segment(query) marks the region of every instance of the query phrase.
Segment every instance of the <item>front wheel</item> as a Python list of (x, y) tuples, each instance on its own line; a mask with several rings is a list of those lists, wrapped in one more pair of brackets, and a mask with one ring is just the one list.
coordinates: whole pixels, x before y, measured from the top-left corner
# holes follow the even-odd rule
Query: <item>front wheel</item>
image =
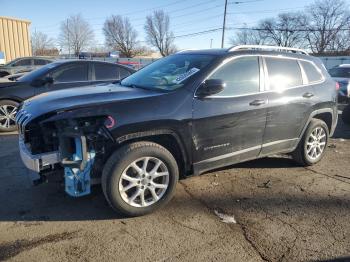
[(320, 161), (323, 157), (328, 144), (329, 134), (329, 130), (327, 125), (324, 121), (317, 119), (312, 119), (310, 123), (298, 145), (294, 152), (292, 154), (293, 159), (297, 162), (303, 166), (309, 166), (315, 164)]
[(150, 142), (137, 142), (123, 146), (111, 155), (106, 164), (103, 170), (102, 179), (102, 186), (106, 199), (114, 210), (128, 216), (138, 216), (150, 213), (169, 202), (174, 193), (179, 174), (178, 167), (176, 161), (170, 152), (166, 149), (158, 144)]
[(0, 132), (11, 132), (16, 130), (17, 128), (15, 120), (16, 115), (19, 104), (17, 102), (10, 100), (1, 100), (0, 103)]

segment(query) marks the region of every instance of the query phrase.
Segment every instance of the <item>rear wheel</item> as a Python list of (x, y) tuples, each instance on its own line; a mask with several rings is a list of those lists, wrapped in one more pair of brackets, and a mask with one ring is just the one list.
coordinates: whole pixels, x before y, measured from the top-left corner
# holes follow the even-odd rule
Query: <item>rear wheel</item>
[(17, 111), (19, 105), (17, 102), (10, 100), (1, 100), (0, 103), (0, 132), (11, 132), (16, 130), (17, 129), (15, 119)]
[(106, 198), (112, 208), (121, 213), (128, 216), (140, 216), (151, 212), (166, 204), (173, 196), (178, 178), (178, 167), (176, 161), (170, 152), (163, 147), (155, 143), (149, 142), (136, 142), (122, 147), (112, 154), (108, 160), (103, 170), (102, 179), (102, 187)]
[(315, 164), (320, 161), (323, 157), (328, 143), (329, 134), (329, 130), (327, 125), (324, 121), (317, 119), (312, 119), (308, 127), (299, 143), (297, 148), (292, 154), (293, 159), (297, 162), (303, 166), (309, 166)]
[(342, 112), (342, 119), (344, 123), (349, 124), (350, 124), (350, 104), (348, 104), (344, 109)]

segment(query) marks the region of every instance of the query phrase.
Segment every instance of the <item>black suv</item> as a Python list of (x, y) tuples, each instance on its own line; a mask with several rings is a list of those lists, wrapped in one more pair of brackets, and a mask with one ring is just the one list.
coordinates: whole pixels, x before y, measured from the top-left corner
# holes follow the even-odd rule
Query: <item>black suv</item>
[(89, 87), (69, 89), (42, 94), (23, 103), (16, 119), (20, 129), (19, 144), (22, 158), (36, 182), (43, 181), (57, 171), (65, 179), (65, 189), (68, 194), (76, 197), (89, 194), (92, 184), (101, 183), (106, 199), (115, 210), (131, 216), (143, 215), (156, 209), (168, 202), (173, 195), (179, 177), (184, 177), (240, 162), (280, 153), (291, 154), (300, 165), (312, 165), (321, 160), (327, 147), (328, 137), (333, 134), (337, 121), (337, 95), (336, 84), (328, 74), (320, 60), (299, 49), (262, 46), (239, 46), (230, 49), (185, 51), (158, 60), (116, 84), (110, 84), (96, 88)]

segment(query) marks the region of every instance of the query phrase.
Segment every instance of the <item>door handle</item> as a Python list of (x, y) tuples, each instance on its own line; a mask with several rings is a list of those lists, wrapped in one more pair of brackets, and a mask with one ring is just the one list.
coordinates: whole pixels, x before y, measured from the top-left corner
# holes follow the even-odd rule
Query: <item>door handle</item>
[(265, 100), (255, 100), (251, 102), (250, 101), (249, 105), (254, 106), (259, 106), (267, 103), (266, 102)]
[(314, 96), (314, 94), (309, 92), (307, 92), (303, 94), (303, 97), (306, 98), (310, 98)]

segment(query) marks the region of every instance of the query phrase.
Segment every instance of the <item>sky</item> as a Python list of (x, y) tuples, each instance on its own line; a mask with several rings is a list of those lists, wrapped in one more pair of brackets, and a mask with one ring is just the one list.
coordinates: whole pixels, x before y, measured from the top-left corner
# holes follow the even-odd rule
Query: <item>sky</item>
[[(106, 18), (112, 15), (118, 15), (127, 16), (138, 33), (138, 41), (145, 41), (145, 36), (143, 27), (144, 25), (146, 16), (150, 14), (155, 10), (161, 9), (168, 13), (170, 17), (170, 23), (171, 29), (176, 37), (174, 42), (179, 49), (189, 49), (194, 48), (198, 49), (214, 47), (212, 48), (219, 48), (221, 44), (221, 31), (217, 31), (209, 33), (193, 36), (186, 36), (186, 35), (222, 27), (225, 0), (131, 0), (127, 1), (115, 0), (57, 0), (53, 1), (47, 0), (0, 0), (0, 16), (7, 16), (31, 20), (30, 31), (40, 31), (48, 35), (53, 38), (57, 38), (59, 34), (60, 23), (65, 20), (68, 16), (76, 14), (81, 14), (91, 25), (95, 33), (96, 45), (104, 46), (104, 38), (102, 30), (103, 24)], [(297, 12), (303, 10), (305, 6), (309, 5), (313, 0), (229, 0), (226, 23), (227, 27), (234, 27), (253, 26), (258, 20), (275, 16), (279, 13), (284, 12)], [(225, 40), (225, 47), (230, 46), (229, 40), (234, 34), (235, 30), (227, 30)], [(246, 3), (234, 4), (238, 1)]]

